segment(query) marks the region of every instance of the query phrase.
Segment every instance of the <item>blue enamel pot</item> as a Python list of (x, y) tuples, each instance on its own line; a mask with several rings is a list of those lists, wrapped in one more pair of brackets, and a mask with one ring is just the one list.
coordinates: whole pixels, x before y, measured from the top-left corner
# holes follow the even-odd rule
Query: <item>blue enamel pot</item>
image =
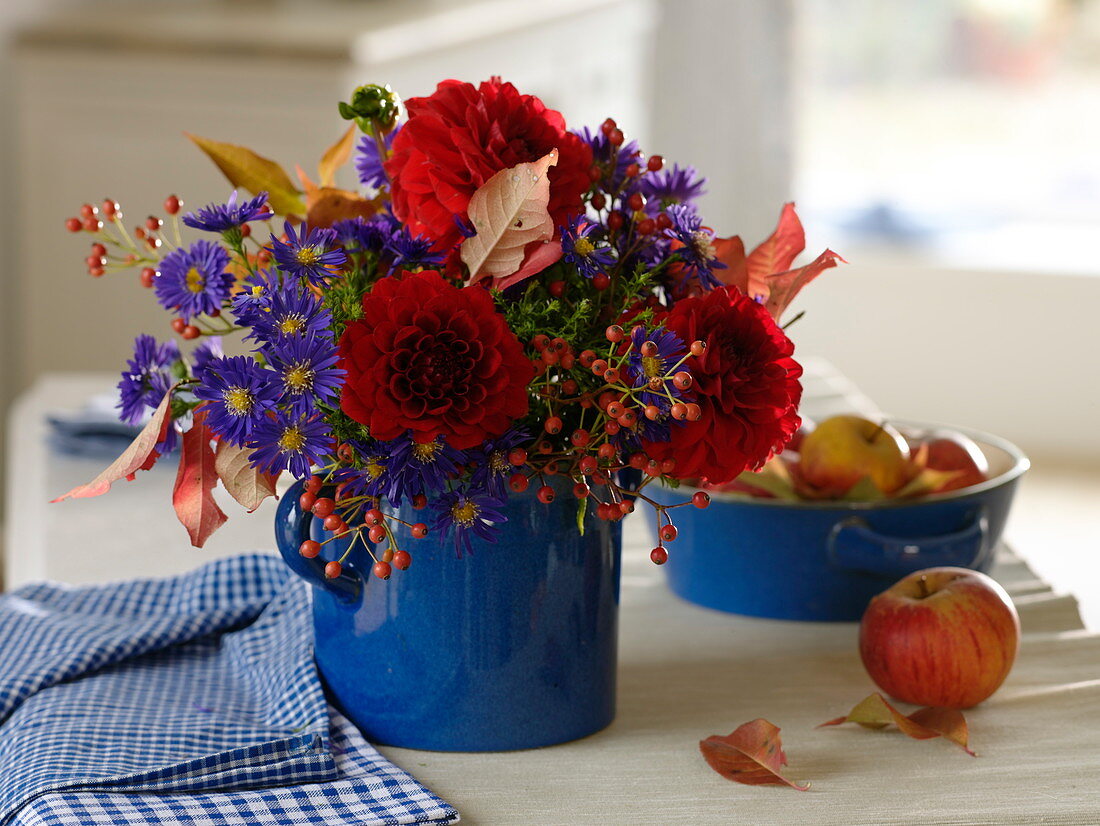
[[(578, 529), (578, 505), (565, 481), (556, 478), (557, 500), (548, 506), (537, 501), (533, 491), (510, 496), (502, 511), (507, 518), (494, 543), (474, 539), (472, 553), (458, 557), (453, 542), (437, 538), (413, 539), (407, 527), (391, 520), (398, 545), (412, 554), (412, 566), (383, 582), (370, 574), (373, 561), (361, 545), (352, 550), (339, 579), (324, 579), (325, 561), (339, 557), (347, 546), (345, 539), (328, 542), (315, 560), (302, 557), (297, 549), (306, 538), (331, 539), (318, 520), (298, 507), (301, 483), (294, 485), (280, 502), (276, 518), (276, 540), (288, 565), (314, 586), (315, 658), (330, 698), (374, 743), (441, 751), (493, 751), (532, 748), (577, 739), (606, 727), (614, 718), (621, 538), (621, 526), (586, 516), (583, 537)], [(409, 524), (425, 521), (426, 514), (407, 505), (392, 512)]]
[[(990, 463), (990, 478), (980, 485), (912, 500), (873, 502), (791, 502), (714, 493), (708, 509), (685, 508), (674, 511), (679, 537), (670, 545), (666, 573), (671, 590), (687, 601), (722, 611), (766, 618), (814, 621), (854, 621), (860, 619), (870, 599), (912, 571), (937, 566), (967, 567), (985, 572), (991, 567), (1018, 481), (1030, 464), (1018, 447), (995, 436), (952, 427), (977, 442)], [(684, 485), (675, 490), (657, 489), (650, 495), (667, 505), (686, 500), (696, 489)], [(899, 426), (904, 433), (922, 428)]]

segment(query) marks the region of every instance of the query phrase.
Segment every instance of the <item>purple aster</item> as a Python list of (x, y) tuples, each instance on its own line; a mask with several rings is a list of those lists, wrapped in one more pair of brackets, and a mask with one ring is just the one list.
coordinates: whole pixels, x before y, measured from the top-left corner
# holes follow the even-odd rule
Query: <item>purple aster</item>
[(629, 165), (639, 161), (640, 151), (637, 141), (631, 140), (621, 145), (616, 153), (616, 149), (599, 129), (592, 130), (587, 127), (577, 130), (573, 130), (575, 134), (588, 144), (592, 151), (594, 162), (604, 167), (615, 157), (615, 167), (611, 172), (610, 179), (604, 178), (604, 186), (613, 192), (618, 190), (627, 180), (626, 170)]
[(345, 251), (336, 247), (336, 231), (325, 228), (309, 228), (303, 224), (299, 235), (288, 220), (283, 226), (288, 240), (284, 242), (272, 235), (271, 239), (271, 250), (278, 267), (285, 273), (295, 277), (306, 278), (311, 283), (320, 286), (326, 277), (340, 277), (338, 270), (346, 261)]
[[(378, 145), (374, 138), (369, 135), (364, 135), (357, 147), (357, 155), (355, 163), (360, 183), (365, 186), (379, 189), (389, 184), (389, 180), (383, 165), (384, 159), (379, 156)], [(401, 127), (397, 125), (383, 138), (384, 148), (388, 155), (394, 139)]]
[(472, 553), (472, 539), (476, 537), (491, 542), (495, 541), (498, 524), (509, 521), (499, 510), (504, 506), (504, 501), (483, 493), (467, 491), (450, 491), (443, 494), (432, 503), (432, 512), (435, 518), (431, 529), (443, 536), (453, 532), (457, 556)]
[(692, 166), (680, 167), (677, 163), (656, 172), (649, 172), (640, 178), (637, 189), (647, 198), (645, 210), (649, 215), (653, 216), (675, 204), (690, 205), (699, 197), (704, 194), (705, 181)]
[(171, 341), (160, 344), (151, 335), (140, 335), (135, 339), (133, 357), (129, 360), (118, 384), (120, 419), (131, 425), (139, 424), (148, 408), (156, 408), (174, 383), (170, 370), (173, 363), (180, 359), (180, 352), (176, 343)]
[(354, 218), (338, 221), (332, 225), (338, 239), (348, 253), (380, 253), (392, 233), (390, 222), (376, 218), (368, 221), (361, 217)]
[(308, 476), (313, 465), (321, 463), (331, 447), (332, 437), (328, 425), (319, 417), (294, 417), (283, 411), (277, 411), (272, 415), (263, 417), (253, 429), (252, 437), (248, 444), (253, 450), (249, 457), (251, 464), (262, 472), (272, 475), (288, 468), (293, 476), (300, 478)]
[(407, 435), (391, 442), (389, 469), (390, 480), (386, 495), (392, 505), (399, 506), (405, 497), (412, 497), (419, 494), (430, 494), (443, 489), (447, 480), (454, 475), (467, 460), (464, 453), (447, 444), (442, 436), (428, 443), (416, 443), (411, 436)]
[(270, 306), (272, 296), (283, 289), (279, 274), (273, 270), (261, 269), (248, 276), (239, 290), (231, 297), (231, 309), (238, 324), (249, 327), (261, 322)]
[(333, 475), (333, 483), (344, 486), (344, 493), (347, 497), (366, 496), (378, 499), (384, 496), (389, 483), (388, 468), (391, 443), (373, 440), (368, 442), (348, 440), (357, 458), (356, 467), (339, 467)]
[(210, 359), (203, 370), (200, 383), (193, 391), (197, 398), (207, 402), (208, 417), (206, 422), (214, 432), (233, 445), (240, 446), (247, 442), (257, 426), (266, 420), (266, 412), (273, 409), (281, 393), (275, 374), (259, 365), (254, 359), (246, 356), (235, 356)]
[[(679, 336), (661, 327), (648, 331), (638, 324), (631, 333), (632, 348), (627, 358), (626, 373), (634, 388), (644, 388), (637, 398), (643, 407), (650, 404), (656, 405), (666, 414), (674, 400), (684, 399), (684, 392), (676, 387), (672, 380), (672, 374), (679, 371), (689, 372), (680, 362), (687, 353), (687, 348)], [(641, 352), (642, 345), (649, 340), (657, 345), (657, 354), (645, 357)]]
[(530, 437), (525, 431), (518, 429), (511, 429), (503, 435), (487, 441), (477, 448), (471, 451), (469, 459), (474, 468), (470, 481), (472, 489), (483, 491), (494, 497), (504, 500), (508, 495), (507, 480), (516, 469), (508, 460), (508, 454), (512, 449), (529, 441)]
[(160, 273), (154, 283), (157, 298), (161, 305), (170, 311), (177, 312), (187, 323), (195, 316), (220, 311), (223, 301), (229, 298), (234, 281), (233, 275), (226, 271), (230, 262), (228, 253), (218, 244), (204, 240), (199, 240), (187, 247), (180, 247), (168, 254), (160, 263)]
[(183, 216), (183, 224), (193, 228), (213, 232), (221, 232), (238, 227), (242, 224), (255, 220), (267, 220), (275, 215), (267, 206), (268, 192), (260, 192), (256, 197), (238, 205), (238, 191), (234, 190), (225, 204), (212, 203), (194, 212), (189, 212)]
[(720, 283), (713, 273), (713, 269), (725, 269), (726, 265), (717, 260), (713, 244), (714, 236), (712, 231), (703, 227), (700, 218), (691, 206), (680, 204), (673, 204), (666, 212), (674, 225), (665, 231), (665, 235), (680, 245), (674, 250), (683, 263), (686, 277), (696, 276), (704, 288), (717, 287)]
[(561, 243), (564, 261), (573, 264), (581, 275), (590, 279), (600, 272), (604, 272), (616, 263), (611, 246), (598, 246), (598, 239), (591, 237), (599, 225), (588, 222), (584, 216), (578, 215), (572, 218), (568, 226), (561, 228)]
[(224, 353), (221, 336), (210, 336), (205, 338), (203, 342), (191, 353), (193, 375), (201, 381), (203, 371), (211, 360), (223, 357)]
[(445, 258), (445, 254), (433, 251), (432, 246), (432, 240), (426, 237), (415, 237), (404, 227), (400, 227), (390, 236), (385, 245), (385, 249), (392, 257), (392, 270), (406, 269), (411, 270), (422, 267), (442, 264)]
[(280, 404), (286, 405), (291, 412), (301, 415), (314, 411), (318, 403), (332, 403), (337, 396), (343, 383), (344, 370), (336, 367), (339, 356), (330, 334), (326, 332), (316, 335), (294, 336), (277, 341), (272, 345), (264, 349), (264, 356), (276, 374), (281, 393)]
[(281, 288), (272, 295), (265, 311), (257, 312), (257, 317), (252, 323), (252, 332), (246, 337), (269, 342), (275, 342), (296, 337), (304, 337), (317, 334), (327, 330), (331, 323), (331, 314), (322, 305), (319, 299), (309, 291), (300, 289), (294, 284), (287, 288)]

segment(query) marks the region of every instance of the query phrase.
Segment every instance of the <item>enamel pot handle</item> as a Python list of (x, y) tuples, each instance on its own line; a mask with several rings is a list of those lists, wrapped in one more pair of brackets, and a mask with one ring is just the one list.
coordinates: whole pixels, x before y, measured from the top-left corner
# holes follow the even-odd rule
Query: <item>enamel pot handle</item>
[(955, 532), (933, 536), (890, 536), (876, 531), (860, 516), (845, 518), (834, 526), (828, 538), (828, 555), (831, 563), (841, 568), (893, 578), (900, 578), (914, 571), (937, 566), (949, 566), (973, 568), (981, 562), (988, 549), (989, 530), (987, 520), (981, 511), (976, 511), (966, 526)]
[(320, 557), (309, 559), (299, 553), (300, 544), (311, 537), (311, 530), (315, 518), (312, 513), (304, 511), (299, 507), (299, 499), (304, 490), (304, 480), (298, 480), (279, 501), (275, 522), (277, 547), (286, 564), (297, 574), (319, 590), (329, 593), (339, 601), (348, 604), (357, 603), (363, 588), (363, 580), (351, 564), (345, 564), (341, 575), (335, 579), (326, 578), (324, 572), (326, 561)]

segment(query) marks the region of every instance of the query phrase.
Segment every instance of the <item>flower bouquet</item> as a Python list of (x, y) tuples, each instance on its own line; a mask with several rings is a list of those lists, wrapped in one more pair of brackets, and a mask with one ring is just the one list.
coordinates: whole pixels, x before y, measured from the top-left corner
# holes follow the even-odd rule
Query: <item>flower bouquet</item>
[[(299, 169), (300, 187), (277, 164), (241, 147), (191, 136), (237, 187), (227, 201), (187, 213), (174, 195), (163, 204), (169, 225), (153, 216), (129, 233), (117, 202), (84, 206), (67, 228), (94, 237), (87, 270), (94, 276), (135, 267), (192, 351), (142, 335), (119, 383), (121, 415), (147, 425), (124, 455), (96, 479), (65, 496), (94, 496), (177, 449), (180, 465), (172, 501), (196, 547), (227, 519), (211, 493), (218, 481), (249, 511), (275, 492), (280, 473), (299, 480), (279, 509), (294, 538), (292, 565), (313, 576), (321, 594), (364, 603), (365, 584), (407, 570), (425, 547), (432, 566), (479, 565), (499, 554), (518, 567), (588, 533), (616, 541), (609, 529), (642, 502), (655, 510), (658, 540), (650, 558), (665, 563), (677, 506), (707, 507), (703, 490), (682, 501), (663, 505), (645, 491), (654, 481), (726, 483), (779, 452), (799, 427), (800, 369), (779, 319), (800, 288), (839, 260), (831, 251), (796, 269), (803, 233), (791, 204), (784, 208), (776, 233), (749, 254), (738, 237), (717, 238), (696, 209), (705, 184), (695, 169), (642, 153), (611, 118), (595, 129), (568, 130), (561, 115), (496, 78), (478, 85), (446, 80), (430, 95), (400, 103), (388, 87), (362, 86), (339, 111), (353, 125), (320, 161), (317, 182)], [(539, 507), (567, 514), (542, 536), (506, 534), (510, 525)], [(335, 187), (335, 172), (354, 152), (361, 193)], [(419, 564), (397, 579), (435, 576)], [(225, 355), (222, 339), (231, 335), (242, 355)], [(184, 241), (178, 219), (200, 237)], [(579, 545), (578, 570), (593, 565)]]

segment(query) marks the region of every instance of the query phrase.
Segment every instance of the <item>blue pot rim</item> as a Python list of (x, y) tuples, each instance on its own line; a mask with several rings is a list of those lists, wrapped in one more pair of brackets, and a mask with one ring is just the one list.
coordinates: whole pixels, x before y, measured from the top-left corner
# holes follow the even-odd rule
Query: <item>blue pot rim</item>
[[(910, 508), (962, 499), (983, 494), (998, 488), (1014, 483), (1030, 469), (1030, 459), (1018, 446), (1004, 438), (981, 431), (963, 427), (938, 423), (886, 419), (888, 423), (897, 427), (903, 432), (919, 430), (948, 430), (957, 432), (981, 444), (990, 445), (1006, 453), (1012, 460), (1012, 466), (1002, 473), (979, 484), (953, 491), (910, 499), (861, 502), (813, 501), (795, 501), (760, 498), (726, 492), (706, 491), (714, 501), (724, 504), (797, 510), (812, 510), (846, 512), (862, 512), (876, 510)], [(695, 491), (699, 488), (682, 483), (676, 490)]]

